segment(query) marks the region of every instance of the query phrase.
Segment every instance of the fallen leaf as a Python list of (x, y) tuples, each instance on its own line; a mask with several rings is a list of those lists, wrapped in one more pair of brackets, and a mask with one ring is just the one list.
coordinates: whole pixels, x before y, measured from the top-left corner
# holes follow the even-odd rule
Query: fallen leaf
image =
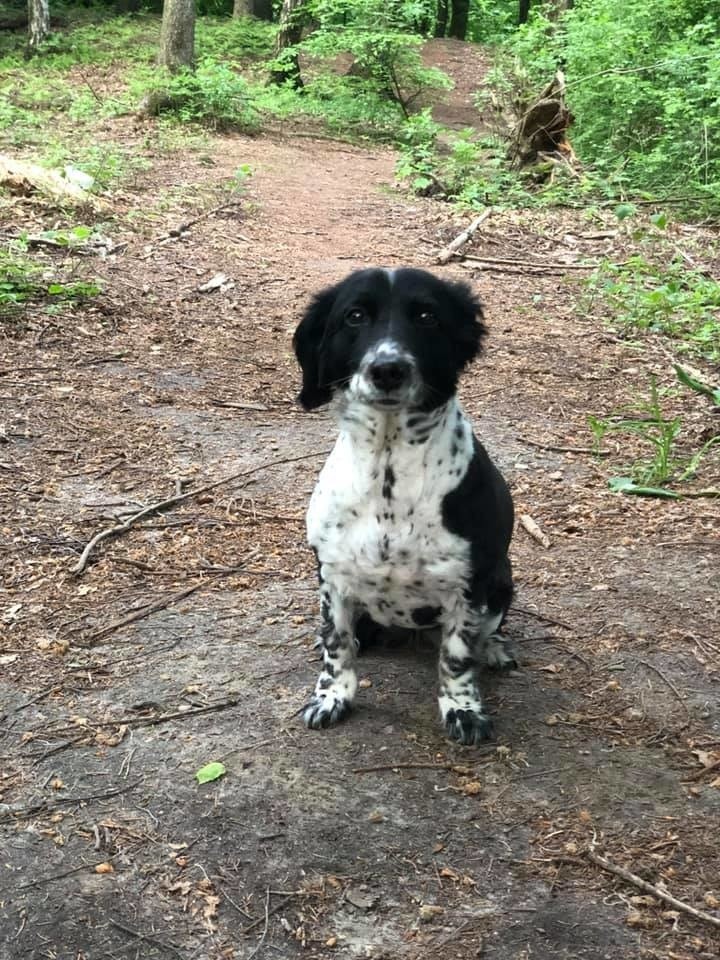
[(220, 762), (211, 762), (197, 771), (195, 776), (199, 784), (211, 782), (220, 778), (226, 773), (226, 767)]
[(648, 916), (644, 915), (637, 911), (633, 911), (626, 917), (625, 921), (628, 926), (646, 928), (652, 926), (652, 921)]
[(373, 823), (379, 823), (383, 822), (385, 818), (383, 814), (379, 811), (375, 810), (368, 816), (368, 820)]
[(330, 947), (335, 947), (338, 942), (337, 936), (333, 936), (329, 937), (325, 942), (325, 946)]
[(345, 893), (345, 899), (355, 907), (366, 911), (371, 909), (378, 900), (377, 896), (364, 893), (358, 889), (350, 887)]
[(483, 786), (480, 781), (471, 781), (466, 783), (461, 787), (461, 791), (464, 795), (471, 796), (476, 796), (482, 792)]

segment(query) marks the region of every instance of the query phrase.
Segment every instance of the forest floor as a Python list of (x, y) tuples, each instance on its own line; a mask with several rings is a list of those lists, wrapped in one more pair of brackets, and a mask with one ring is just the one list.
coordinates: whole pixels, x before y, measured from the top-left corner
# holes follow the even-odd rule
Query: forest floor
[[(587, 415), (608, 416), (646, 391), (650, 374), (668, 371), (668, 355), (661, 341), (626, 341), (595, 308), (576, 309), (584, 262), (626, 258), (634, 240), (609, 212), (493, 212), (467, 252), (488, 259), (435, 266), (436, 252), (470, 220), (446, 204), (410, 196), (394, 186), (394, 154), (305, 135), (214, 136), (206, 150), (173, 155), (153, 150), (152, 122), (108, 120), (108, 134), (134, 144), (149, 166), (112, 195), (112, 210), (96, 216), (117, 249), (108, 256), (77, 257), (77, 276), (101, 278), (102, 294), (58, 318), (31, 315), (1, 338), (0, 581), (0, 958), (6, 959), (357, 957), (513, 960), (718, 957), (720, 928), (675, 910), (603, 870), (586, 852), (595, 837), (598, 854), (719, 918), (720, 754), (720, 571), (717, 502), (701, 499), (674, 502), (612, 495), (606, 481), (637, 455), (637, 446), (607, 435), (603, 460), (593, 457)], [(307, 731), (296, 715), (316, 679), (314, 565), (304, 539), (303, 512), (335, 428), (326, 414), (299, 411), (291, 335), (309, 295), (357, 267), (414, 265), (471, 282), (485, 303), (490, 335), (485, 356), (465, 376), (461, 395), (481, 438), (511, 483), (518, 513), (530, 515), (550, 540), (546, 547), (518, 526), (511, 549), (519, 592), (507, 626), (521, 665), (510, 676), (482, 678), (497, 738), (481, 748), (448, 743), (437, 721), (434, 653), (388, 644), (360, 661), (363, 690), (348, 722), (323, 732)], [(71, 573), (86, 542), (122, 517), (183, 491), (192, 495), (95, 547), (82, 574)], [(448, 43), (435, 46), (434, 61), (464, 79), (451, 95), (463, 124), (477, 65)], [(5, 211), (30, 231), (53, 225), (57, 210), (28, 196)], [(676, 242), (706, 249), (718, 240), (709, 229), (675, 225)], [(211, 760), (225, 763), (224, 778), (199, 786), (193, 774)], [(228, 186), (243, 163), (254, 171), (239, 191)], [(220, 273), (228, 280), (211, 291), (201, 287)]]

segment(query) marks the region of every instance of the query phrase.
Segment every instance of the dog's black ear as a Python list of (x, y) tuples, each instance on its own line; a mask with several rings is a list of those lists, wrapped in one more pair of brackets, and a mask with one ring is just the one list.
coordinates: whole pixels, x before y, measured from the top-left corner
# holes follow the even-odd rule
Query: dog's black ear
[(460, 351), (463, 365), (467, 364), (477, 357), (481, 351), (484, 339), (487, 334), (487, 328), (483, 322), (484, 316), (482, 304), (468, 285), (462, 282), (449, 282), (448, 286), (452, 297), (455, 303), (454, 310), (456, 321), (453, 329), (457, 345)]
[(302, 387), (298, 398), (302, 406), (308, 410), (317, 408), (330, 401), (332, 393), (331, 388), (321, 382), (321, 368), (320, 355), (325, 335), (327, 321), (336, 297), (337, 287), (332, 287), (324, 290), (314, 297), (296, 330), (293, 339), (293, 345), (295, 354), (302, 371)]

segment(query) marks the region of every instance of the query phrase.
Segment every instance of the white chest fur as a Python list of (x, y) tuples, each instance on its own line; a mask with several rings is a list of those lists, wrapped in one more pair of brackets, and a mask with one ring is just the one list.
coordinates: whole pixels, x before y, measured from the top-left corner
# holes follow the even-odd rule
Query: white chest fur
[(322, 471), (311, 500), (307, 518), (308, 540), (318, 555), (323, 579), (340, 595), (354, 602), (380, 624), (411, 627), (431, 626), (430, 608), (446, 607), (453, 594), (461, 595), (469, 572), (469, 543), (446, 529), (442, 519), (442, 499), (462, 481), (473, 454), (472, 430), (454, 398), (445, 406), (429, 414), (385, 413), (363, 405), (350, 405), (339, 411), (340, 431), (337, 442)]

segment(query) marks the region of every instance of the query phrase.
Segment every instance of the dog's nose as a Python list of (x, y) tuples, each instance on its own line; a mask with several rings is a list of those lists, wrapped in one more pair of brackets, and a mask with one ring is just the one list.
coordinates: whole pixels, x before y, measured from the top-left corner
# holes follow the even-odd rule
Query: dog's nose
[(376, 388), (385, 392), (391, 392), (398, 389), (410, 379), (411, 367), (409, 362), (401, 358), (378, 358), (371, 363), (368, 371), (371, 381)]

